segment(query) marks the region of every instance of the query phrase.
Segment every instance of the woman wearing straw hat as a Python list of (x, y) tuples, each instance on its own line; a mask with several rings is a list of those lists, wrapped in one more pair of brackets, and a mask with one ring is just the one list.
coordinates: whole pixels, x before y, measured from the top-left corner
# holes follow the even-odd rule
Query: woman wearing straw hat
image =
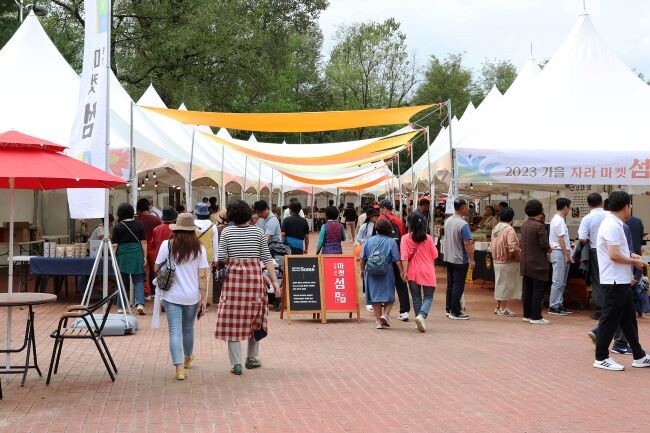
[(224, 227), (220, 237), (218, 259), (227, 263), (228, 275), (223, 282), (217, 315), (215, 337), (228, 342), (228, 350), (233, 374), (242, 375), (242, 357), (241, 340), (248, 340), (248, 350), (245, 367), (249, 369), (260, 367), (262, 362), (258, 359), (259, 341), (267, 335), (268, 307), (267, 291), (264, 284), (260, 262), (264, 263), (276, 292), (280, 291), (274, 267), (274, 261), (271, 257), (266, 236), (260, 228), (250, 224), (252, 213), (250, 206), (242, 200), (233, 200), (228, 207), (228, 220), (234, 224)]
[(176, 379), (185, 380), (185, 369), (189, 368), (193, 358), (194, 332), (194, 322), (197, 317), (201, 317), (205, 311), (205, 293), (207, 289), (207, 271), (209, 267), (205, 249), (195, 235), (196, 228), (193, 215), (189, 213), (181, 213), (177, 218), (176, 224), (169, 225), (172, 231), (170, 239), (162, 242), (156, 261), (156, 273), (159, 266), (169, 258), (175, 266), (175, 277), (172, 285), (168, 291), (157, 290), (154, 315), (157, 319), (159, 301), (161, 298), (167, 315), (172, 361), (176, 368)]

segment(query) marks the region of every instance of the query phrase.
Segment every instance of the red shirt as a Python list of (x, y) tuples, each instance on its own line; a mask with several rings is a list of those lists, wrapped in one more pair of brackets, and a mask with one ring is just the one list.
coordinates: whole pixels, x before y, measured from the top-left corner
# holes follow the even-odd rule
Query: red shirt
[(387, 219), (393, 223), (399, 228), (400, 234), (400, 238), (406, 234), (406, 230), (401, 218), (398, 217), (391, 212), (389, 212), (385, 214), (380, 216), (379, 219), (383, 219), (381, 218)]
[(171, 235), (172, 231), (169, 223), (163, 223), (163, 224), (156, 226), (153, 230), (152, 240), (148, 244), (148, 250), (154, 251), (157, 258), (157, 256), (162, 242), (169, 239)]
[(152, 214), (144, 214), (142, 215), (138, 215), (134, 218), (139, 221), (143, 224), (145, 233), (145, 237), (147, 241), (148, 245), (147, 249), (153, 252), (154, 248), (148, 246), (152, 242), (153, 236), (153, 230), (158, 226), (162, 224), (162, 222), (160, 218)]

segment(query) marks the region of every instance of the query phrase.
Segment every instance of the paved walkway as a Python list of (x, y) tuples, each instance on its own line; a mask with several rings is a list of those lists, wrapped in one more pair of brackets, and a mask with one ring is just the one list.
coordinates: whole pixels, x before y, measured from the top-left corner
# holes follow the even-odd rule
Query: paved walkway
[[(361, 324), (342, 318), (325, 324), (300, 318), (290, 326), (279, 318), (279, 313), (271, 312), (270, 336), (261, 343), (262, 368), (236, 377), (229, 373), (226, 344), (212, 337), (215, 315), (214, 308), (197, 324), (196, 359), (185, 382), (176, 382), (169, 355), (166, 327), (157, 330), (149, 329), (150, 315), (140, 319), (141, 329), (134, 335), (107, 339), (120, 371), (116, 382), (112, 384), (91, 342), (65, 342), (59, 373), (49, 386), (32, 371), (22, 389), (18, 377), (0, 376), (5, 397), (0, 403), (0, 432), (9, 432), (343, 432), (611, 432), (648, 432), (650, 370), (626, 368), (625, 372), (609, 372), (592, 368), (594, 346), (585, 334), (595, 322), (579, 312), (568, 317), (548, 317), (554, 322), (549, 326), (535, 326), (521, 322), (521, 316), (510, 318), (494, 316), (491, 289), (469, 284), (466, 294), (469, 321), (451, 321), (444, 317), (444, 271), (439, 268), (439, 285), (425, 335), (417, 332), (412, 321), (405, 324), (394, 319), (392, 329), (375, 330), (373, 317), (364, 312)], [(41, 367), (46, 371), (53, 344), (48, 334), (56, 325), (58, 316), (71, 301), (36, 307), (38, 353)], [(650, 349), (650, 319), (639, 320), (641, 339)], [(6, 310), (0, 311), (0, 341), (6, 325)], [(15, 315), (15, 332), (21, 333), (22, 320)], [(615, 355), (629, 367), (630, 356)]]

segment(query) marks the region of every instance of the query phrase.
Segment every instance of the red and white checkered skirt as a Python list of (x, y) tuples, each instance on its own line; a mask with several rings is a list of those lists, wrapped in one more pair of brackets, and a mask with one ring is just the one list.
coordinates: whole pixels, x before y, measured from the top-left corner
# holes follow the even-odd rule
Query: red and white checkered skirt
[(245, 258), (247, 259), (228, 259), (228, 276), (223, 282), (217, 314), (215, 338), (229, 341), (239, 341), (247, 339), (253, 335), (253, 331), (263, 329), (268, 333), (268, 301), (266, 288), (263, 281), (260, 259)]

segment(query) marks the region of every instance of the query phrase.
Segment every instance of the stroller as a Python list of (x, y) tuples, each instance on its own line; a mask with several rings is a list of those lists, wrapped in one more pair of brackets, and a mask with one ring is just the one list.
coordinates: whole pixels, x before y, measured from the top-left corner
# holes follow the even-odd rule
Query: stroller
[[(269, 242), (269, 248), (271, 255), (275, 262), (276, 266), (276, 276), (279, 286), (282, 287), (282, 283), (284, 272), (284, 256), (291, 254), (291, 248), (287, 243), (279, 242)], [(273, 287), (266, 271), (263, 272), (263, 273), (267, 286), (267, 290), (269, 307), (276, 311), (281, 311), (281, 300), (282, 298), (281, 293), (276, 293)]]

